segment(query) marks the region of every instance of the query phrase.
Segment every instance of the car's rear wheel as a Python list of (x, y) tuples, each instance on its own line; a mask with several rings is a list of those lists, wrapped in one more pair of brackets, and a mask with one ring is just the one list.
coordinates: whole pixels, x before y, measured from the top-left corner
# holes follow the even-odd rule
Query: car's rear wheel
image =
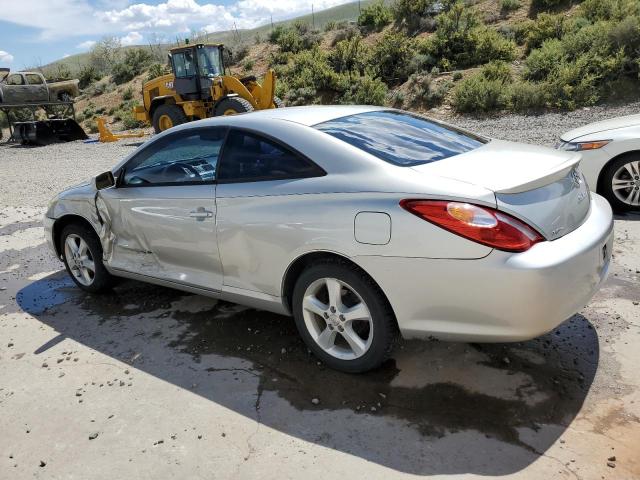
[(63, 229), (60, 240), (61, 249), (65, 266), (68, 273), (77, 286), (84, 290), (95, 293), (110, 289), (116, 282), (117, 278), (111, 275), (106, 269), (102, 260), (102, 248), (96, 234), (84, 226), (76, 224), (70, 224)]
[(617, 159), (611, 162), (604, 170), (601, 186), (603, 195), (607, 198), (614, 209), (619, 211), (640, 210), (640, 155), (628, 155)]
[(391, 352), (397, 333), (397, 327), (392, 310), (382, 291), (368, 275), (353, 265), (336, 261), (323, 261), (314, 264), (305, 270), (298, 279), (294, 289), (292, 306), (297, 327), (303, 339), (311, 351), (326, 364), (335, 369), (351, 373), (363, 372), (375, 368), (387, 359)]

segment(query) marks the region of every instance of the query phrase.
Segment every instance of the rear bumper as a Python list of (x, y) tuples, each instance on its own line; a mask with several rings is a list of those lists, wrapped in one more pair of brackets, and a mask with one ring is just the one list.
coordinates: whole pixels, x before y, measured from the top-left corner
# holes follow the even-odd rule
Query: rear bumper
[(611, 209), (607, 201), (596, 194), (592, 194), (591, 208), (585, 221), (578, 229), (554, 241), (539, 243), (524, 253), (511, 253), (494, 250), (485, 258), (474, 260), (425, 259), (373, 256), (360, 256), (353, 259), (377, 280), (394, 309), (403, 337), (434, 337), (447, 340), (496, 342), (525, 340), (539, 336), (553, 329), (588, 303), (608, 274), (613, 242), (613, 222)]

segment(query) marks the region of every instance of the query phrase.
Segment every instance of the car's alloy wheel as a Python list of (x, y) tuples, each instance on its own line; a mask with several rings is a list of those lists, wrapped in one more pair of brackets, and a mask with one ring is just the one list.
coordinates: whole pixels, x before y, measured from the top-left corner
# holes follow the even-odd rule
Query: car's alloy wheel
[(320, 278), (309, 285), (305, 292), (302, 306), (305, 325), (312, 338), (324, 352), (336, 358), (344, 360), (351, 360), (361, 357), (369, 350), (373, 337), (373, 324), (370, 312), (366, 304), (354, 289), (350, 285), (335, 278)]
[(398, 331), (396, 320), (390, 305), (383, 292), (373, 279), (357, 266), (338, 259), (327, 259), (316, 261), (304, 270), (296, 282), (292, 298), (292, 309), (298, 331), (310, 350), (327, 365), (335, 369), (351, 373), (363, 372), (377, 367), (388, 358), (392, 350)]
[(76, 285), (84, 290), (95, 293), (105, 291), (114, 286), (118, 279), (108, 272), (102, 261), (103, 252), (99, 239), (93, 230), (78, 224), (71, 224), (64, 227), (58, 240), (67, 271)]
[(634, 160), (622, 165), (614, 172), (612, 180), (612, 191), (618, 200), (632, 207), (640, 207), (640, 160)]
[(619, 157), (609, 162), (603, 170), (600, 176), (598, 184), (598, 192), (605, 196), (610, 203), (613, 209), (619, 211), (640, 210), (640, 156), (636, 153), (631, 153)]
[(96, 268), (93, 258), (86, 242), (79, 236), (75, 234), (71, 234), (66, 237), (64, 245), (65, 255), (69, 269), (76, 281), (85, 286), (89, 286), (94, 282)]

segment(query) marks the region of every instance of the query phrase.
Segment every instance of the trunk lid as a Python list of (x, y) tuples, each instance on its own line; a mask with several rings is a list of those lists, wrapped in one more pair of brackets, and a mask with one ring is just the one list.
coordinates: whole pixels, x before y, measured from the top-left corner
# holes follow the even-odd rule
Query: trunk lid
[(497, 208), (521, 219), (537, 230), (548, 240), (553, 240), (569, 233), (581, 225), (589, 210), (590, 197), (587, 185), (579, 169), (580, 154), (560, 151), (542, 147), (495, 140), (475, 150), (440, 161), (411, 168), (422, 173), (451, 178), (487, 188), (495, 192)]

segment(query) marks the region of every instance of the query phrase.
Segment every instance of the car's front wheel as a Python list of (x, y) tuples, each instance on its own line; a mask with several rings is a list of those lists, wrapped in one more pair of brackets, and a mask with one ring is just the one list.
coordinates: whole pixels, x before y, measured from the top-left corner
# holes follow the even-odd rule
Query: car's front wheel
[(628, 155), (617, 159), (611, 162), (604, 170), (601, 186), (602, 193), (608, 199), (614, 210), (623, 211), (636, 210), (640, 210), (640, 155)]
[(340, 261), (322, 261), (314, 264), (303, 272), (295, 285), (292, 302), (294, 317), (301, 336), (311, 351), (326, 364), (335, 369), (351, 373), (363, 372), (375, 368), (387, 359), (391, 352), (397, 333), (397, 328), (394, 316), (389, 304), (381, 290), (369, 276), (355, 266)]
[(117, 279), (106, 270), (102, 260), (102, 249), (97, 235), (84, 226), (76, 224), (70, 224), (63, 229), (60, 240), (61, 249), (65, 266), (68, 273), (77, 286), (84, 290), (95, 293), (110, 289), (115, 284)]

